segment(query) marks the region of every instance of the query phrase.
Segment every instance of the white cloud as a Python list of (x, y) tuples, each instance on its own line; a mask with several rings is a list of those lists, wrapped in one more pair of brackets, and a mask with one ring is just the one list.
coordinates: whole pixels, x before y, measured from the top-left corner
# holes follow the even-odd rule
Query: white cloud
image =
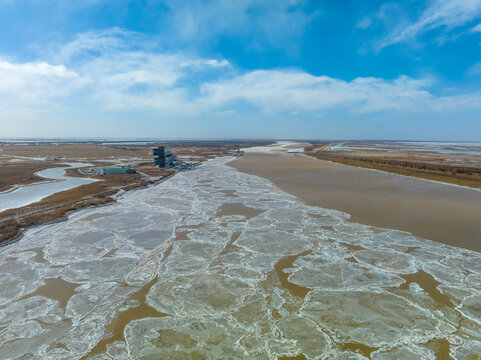
[[(217, 0), (150, 0), (142, 2), (145, 13), (138, 14), (156, 31), (156, 37), (171, 48), (200, 48), (215, 42), (220, 38), (235, 38), (254, 48), (274, 47), (288, 51), (297, 46), (305, 28), (319, 12), (310, 10), (306, 5), (309, 0), (237, 0), (233, 1)], [(58, 19), (70, 19), (77, 23), (79, 14), (82, 18), (100, 11), (105, 11), (105, 3), (109, 11), (116, 11), (114, 18), (124, 20), (130, 18), (124, 14), (131, 14), (138, 1), (126, 0), (113, 1), (109, 0), (84, 0), (80, 1), (62, 0), (23, 0), (28, 8), (48, 8), (54, 22)], [(113, 40), (102, 37), (99, 41), (109, 41)], [(106, 44), (99, 42), (99, 46)], [(69, 53), (69, 48), (64, 50)]]
[(236, 113), (236, 110), (230, 109), (231, 110), (216, 111), (213, 113), (220, 115), (231, 115)]
[(223, 81), (204, 84), (201, 89), (201, 96), (197, 101), (206, 107), (215, 107), (242, 101), (255, 106), (262, 111), (269, 113), (309, 111), (316, 111), (342, 107), (345, 110), (367, 113), (372, 112), (392, 110), (411, 112), (422, 110), (424, 105), (434, 97), (425, 89), (430, 86), (430, 81), (424, 80), (416, 80), (404, 77), (391, 81), (375, 78), (357, 78), (350, 82), (324, 76), (314, 76), (304, 72), (296, 71), (270, 70), (272, 71), (255, 71)]
[(481, 32), (481, 23), (475, 26), (471, 29), (471, 32)]
[(290, 47), (295, 47), (304, 29), (318, 13), (308, 13), (305, 9), (306, 0), (279, 0), (274, 3), (269, 0), (238, 0), (234, 1), (214, 0), (167, 0), (166, 5), (169, 10), (166, 17), (164, 32), (173, 42), (187, 43), (191, 45), (204, 44), (215, 40), (220, 36), (240, 36), (254, 47), (272, 46), (289, 50)]
[(69, 77), (75, 77), (77, 74), (74, 72), (70, 71), (63, 65), (53, 66), (45, 62), (31, 63), (17, 64), (13, 64), (6, 61), (0, 61), (0, 71), (4, 72), (19, 73), (26, 75), (42, 75), (46, 76)]
[[(241, 72), (224, 59), (213, 59), (190, 56), (183, 53), (165, 53), (153, 46), (150, 39), (133, 46), (129, 45), (138, 35), (116, 30), (109, 32), (85, 34), (61, 48), (56, 56), (36, 62), (23, 63), (0, 60), (0, 129), (6, 129), (6, 119), (31, 122), (55, 119), (60, 125), (64, 120), (70, 127), (89, 122), (98, 125), (107, 119), (124, 118), (134, 121), (144, 118), (155, 119), (205, 119), (212, 115), (219, 115), (225, 121), (240, 116), (285, 117), (291, 119), (293, 115), (301, 120), (307, 117), (315, 118), (321, 113), (332, 112), (352, 117), (360, 117), (371, 114), (409, 114), (415, 116), (422, 114), (460, 113), (464, 111), (481, 109), (481, 94), (478, 92), (448, 96), (437, 96), (431, 92), (432, 82), (427, 79), (414, 79), (404, 76), (391, 80), (367, 77), (347, 81), (326, 76), (315, 76), (297, 69), (260, 70)], [(57, 63), (60, 59), (65, 60), (63, 64)]]
[(481, 62), (479, 62), (475, 64), (468, 69), (467, 72), (468, 75), (480, 75), (481, 73)]
[(379, 50), (385, 47), (393, 44), (415, 40), (419, 36), (433, 29), (442, 28), (449, 31), (465, 25), (474, 20), (481, 15), (481, 0), (433, 0), (427, 8), (421, 14), (416, 21), (407, 23), (403, 22), (395, 24), (391, 31), (381, 40), (377, 43), (376, 48)]
[[(81, 76), (88, 91), (84, 96), (101, 108), (112, 110), (135, 109), (153, 109), (163, 114), (192, 115), (193, 111), (188, 99), (191, 84), (195, 82), (195, 77), (215, 69), (216, 73), (221, 74), (230, 68), (230, 63), (225, 59), (211, 59), (199, 58), (179, 53), (169, 53), (161, 51), (153, 40), (137, 33), (115, 28), (108, 30), (81, 34), (73, 41), (61, 47), (51, 57), (56, 61), (69, 62)], [(178, 84), (185, 79), (189, 80), (189, 84)]]
[(0, 60), (0, 105), (5, 109), (17, 110), (25, 107), (29, 108), (34, 107), (53, 101), (56, 97), (71, 93), (76, 88), (82, 85), (82, 80), (76, 72), (69, 70), (63, 65), (54, 66), (45, 62), (31, 62), (20, 64), (9, 62), (5, 60)]
[(362, 18), (361, 20), (357, 22), (356, 27), (356, 28), (365, 29), (369, 28), (373, 23), (373, 22), (372, 18), (365, 16), (367, 17)]
[(230, 65), (229, 61), (225, 59), (219, 61), (219, 60), (214, 59), (210, 59), (205, 61), (205, 64), (214, 67), (222, 67)]

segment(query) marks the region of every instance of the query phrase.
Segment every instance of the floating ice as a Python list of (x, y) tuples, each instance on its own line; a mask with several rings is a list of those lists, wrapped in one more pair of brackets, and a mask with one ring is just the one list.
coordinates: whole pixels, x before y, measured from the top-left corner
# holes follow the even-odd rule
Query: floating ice
[[(78, 212), (65, 222), (40, 227), (27, 232), (21, 241), (0, 249), (0, 339), (2, 358), (79, 359), (88, 355), (93, 359), (167, 358), (254, 359), (276, 359), (283, 356), (304, 356), (310, 359), (360, 359), (433, 358), (427, 342), (441, 339), (449, 343), (452, 357), (457, 360), (468, 359), (481, 351), (481, 254), (417, 238), (405, 232), (370, 227), (350, 222), (348, 214), (306, 205), (280, 190), (267, 180), (238, 172), (225, 164), (230, 158), (218, 158), (205, 163), (194, 171), (179, 173), (159, 185), (127, 193), (115, 205)], [(57, 278), (69, 283), (71, 293), (58, 293), (47, 298), (44, 289)], [(416, 282), (416, 275), (422, 271), (433, 280), (431, 285)], [(406, 274), (411, 274), (413, 280), (405, 285)], [(104, 346), (95, 347), (104, 339)]]
[(406, 343), (424, 343), (440, 333), (440, 326), (441, 320), (435, 318), (428, 310), (420, 308), (401, 297), (388, 293), (384, 293), (353, 291), (331, 291), (315, 290), (310, 293), (303, 306), (301, 313), (316, 323), (321, 327), (328, 330), (338, 342), (354, 342), (373, 347), (383, 347)]
[(436, 358), (434, 354), (429, 350), (414, 346), (410, 347), (403, 346), (387, 351), (383, 351), (373, 354), (373, 360), (396, 360), (400, 359), (407, 360), (435, 360)]

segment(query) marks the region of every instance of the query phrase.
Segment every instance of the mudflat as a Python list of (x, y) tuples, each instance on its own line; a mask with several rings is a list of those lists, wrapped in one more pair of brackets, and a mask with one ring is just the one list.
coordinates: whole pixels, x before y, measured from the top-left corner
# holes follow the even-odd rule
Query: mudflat
[(472, 189), (448, 185), (334, 163), (309, 157), (299, 154), (270, 154), (250, 153), (228, 164), (240, 171), (266, 178), (283, 190), (301, 199), (309, 205), (338, 210), (350, 214), (352, 221), (377, 227), (395, 229), (409, 232), (416, 236), (450, 245), (481, 252), (481, 191)]

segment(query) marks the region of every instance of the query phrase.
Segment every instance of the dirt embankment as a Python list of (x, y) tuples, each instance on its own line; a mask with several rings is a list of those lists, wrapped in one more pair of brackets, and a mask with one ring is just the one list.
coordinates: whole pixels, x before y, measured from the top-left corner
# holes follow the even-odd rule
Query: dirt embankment
[(314, 147), (309, 147), (305, 149), (305, 154), (319, 159), (337, 162), (342, 164), (372, 169), (383, 171), (391, 173), (464, 186), (481, 189), (481, 167), (474, 165), (464, 165), (462, 162), (458, 164), (448, 163), (442, 163), (433, 157), (431, 158), (425, 154), (410, 154), (398, 153), (395, 159), (392, 153), (383, 154), (382, 150), (371, 154), (356, 154), (356, 152), (338, 152), (328, 151)]

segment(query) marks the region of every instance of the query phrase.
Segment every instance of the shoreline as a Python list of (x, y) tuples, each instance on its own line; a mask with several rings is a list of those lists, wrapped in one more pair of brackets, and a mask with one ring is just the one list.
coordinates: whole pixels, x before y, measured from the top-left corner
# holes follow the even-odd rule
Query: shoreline
[(35, 160), (30, 163), (16, 163), (14, 164), (2, 162), (0, 156), (0, 167), (2, 170), (4, 176), (0, 184), (0, 195), (15, 191), (19, 188), (26, 186), (48, 183), (50, 180), (40, 176), (37, 173), (46, 169), (62, 167), (62, 163), (58, 162), (42, 162)]
[(295, 196), (306, 204), (341, 211), (350, 215), (350, 221), (385, 229), (393, 229), (408, 232), (414, 236), (474, 251), (481, 252), (481, 193), (476, 189), (468, 188), (389, 173), (378, 170), (346, 165), (303, 155), (250, 153), (241, 158), (230, 161), (228, 165), (242, 172), (266, 178), (271, 181), (282, 190)]
[[(32, 204), (38, 203), (49, 197), (64, 191), (72, 190), (79, 186), (86, 185), (101, 180), (87, 176), (82, 176), (78, 171), (74, 172), (75, 176), (69, 176), (68, 170), (75, 170), (88, 164), (78, 163), (65, 163), (66, 167), (54, 167), (45, 169), (34, 174), (39, 177), (45, 179), (45, 181), (33, 184), (17, 185), (15, 189), (8, 190), (4, 193), (0, 193), (0, 201), (4, 204), (0, 206), (0, 214), (5, 211), (17, 209), (26, 207)], [(47, 175), (46, 173), (53, 170), (63, 170), (61, 175), (55, 173)], [(58, 184), (59, 188), (55, 189), (46, 187), (51, 186), (51, 184)], [(20, 194), (20, 199), (14, 199), (20, 193), (25, 193), (27, 191), (27, 196)], [(34, 187), (33, 193), (28, 194), (28, 192)], [(14, 198), (7, 198), (14, 195)]]
[[(440, 163), (439, 159), (429, 158), (410, 158), (413, 156), (421, 156), (418, 154), (412, 156), (409, 152), (405, 153), (400, 152), (396, 158), (391, 157), (392, 153), (381, 152), (377, 154), (373, 154), (368, 151), (359, 151), (348, 154), (343, 154), (342, 152), (318, 151), (313, 150), (312, 147), (307, 147), (304, 155), (317, 159), (360, 168), (381, 171), (386, 173), (404, 176), (447, 184), (455, 185), (473, 189), (481, 190), (481, 170), (478, 163), (467, 166), (459, 164), (448, 163), (444, 164)], [(470, 156), (469, 161), (473, 161), (474, 157)]]
[[(393, 175), (404, 177), (410, 179), (420, 180), (437, 184), (455, 187), (456, 188), (472, 190), (477, 191), (481, 191), (481, 188), (472, 187), (465, 185), (460, 185), (455, 183), (445, 182), (437, 180), (430, 179), (422, 177), (418, 177), (411, 175), (407, 175), (399, 174), (385, 170), (381, 170), (373, 168), (364, 167), (356, 165), (345, 165), (350, 166), (359, 169), (367, 170), (384, 174), (388, 174)], [(322, 160), (334, 164), (343, 164), (332, 160)], [(303, 154), (299, 154), (310, 158), (312, 158), (319, 159), (310, 155)]]

